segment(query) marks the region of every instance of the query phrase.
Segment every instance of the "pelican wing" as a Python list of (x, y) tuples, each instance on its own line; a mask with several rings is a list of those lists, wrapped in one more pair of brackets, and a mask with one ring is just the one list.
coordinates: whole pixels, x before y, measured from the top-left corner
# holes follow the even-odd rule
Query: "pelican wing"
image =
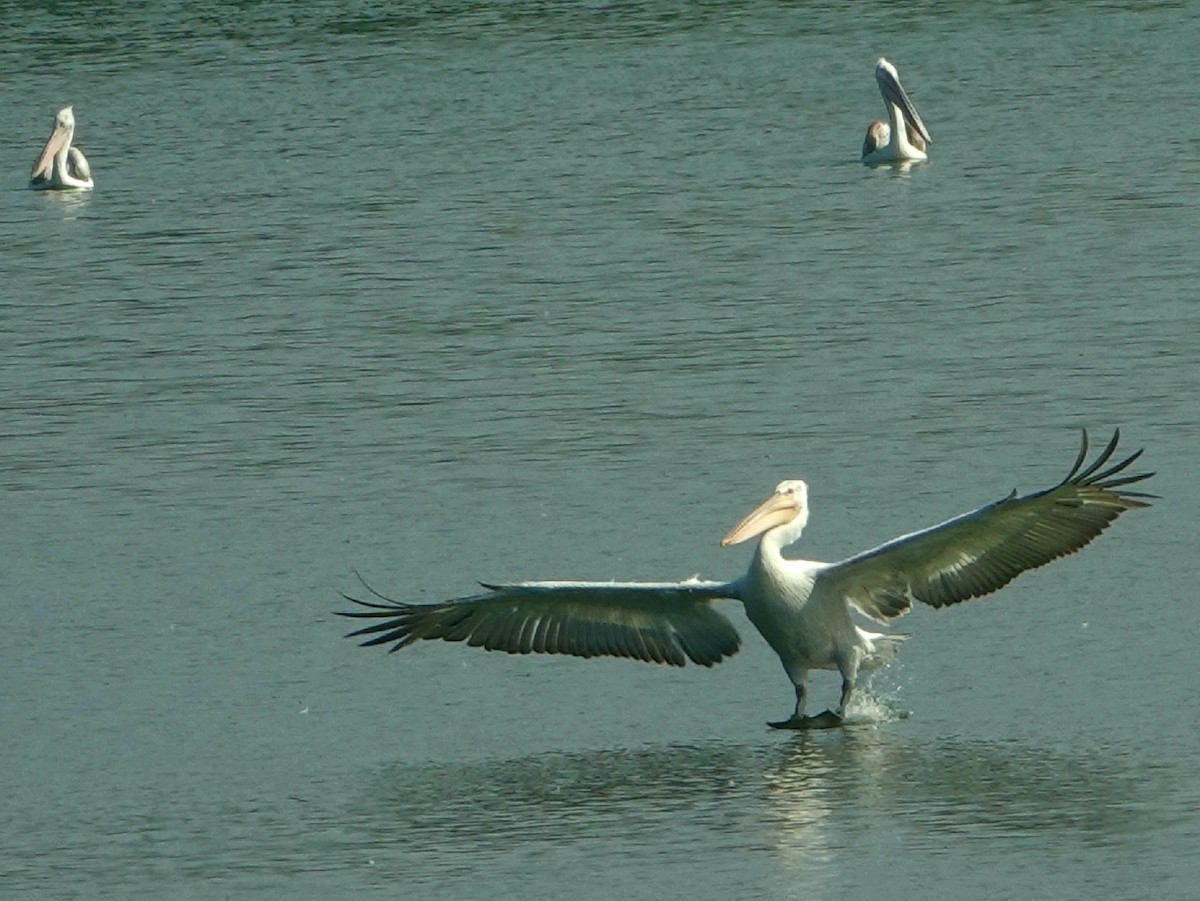
[(890, 138), (890, 126), (883, 121), (875, 120), (870, 123), (865, 136), (861, 155), (865, 157), (887, 145)]
[(87, 181), (91, 179), (90, 166), (86, 157), (79, 148), (72, 146), (68, 152), (68, 160), (69, 174), (82, 181)]
[(735, 584), (691, 580), (677, 583), (601, 583), (548, 581), (484, 586), (488, 592), (433, 604), (408, 604), (381, 597), (371, 602), (345, 597), (365, 609), (338, 613), (343, 616), (383, 620), (350, 633), (347, 637), (370, 636), (362, 645), (394, 643), (391, 652), (423, 639), (443, 639), (505, 652), (567, 654), (581, 657), (612, 656), (682, 666), (689, 660), (708, 667), (737, 652), (741, 641), (732, 623), (711, 605), (716, 599), (737, 597)]
[(872, 618), (882, 622), (909, 610), (914, 599), (938, 608), (995, 592), (1023, 572), (1075, 552), (1093, 540), (1123, 511), (1148, 506), (1149, 494), (1124, 490), (1123, 486), (1149, 478), (1153, 473), (1125, 474), (1125, 470), (1142, 454), (1141, 450), (1118, 462), (1109, 464), (1119, 439), (1119, 429), (1096, 460), (1083, 469), (1089, 443), (1085, 431), (1076, 463), (1060, 484), (1042, 491), (1018, 497), (1015, 491), (1005, 498), (925, 530), (906, 535), (829, 567), (817, 578), (821, 591), (834, 591)]

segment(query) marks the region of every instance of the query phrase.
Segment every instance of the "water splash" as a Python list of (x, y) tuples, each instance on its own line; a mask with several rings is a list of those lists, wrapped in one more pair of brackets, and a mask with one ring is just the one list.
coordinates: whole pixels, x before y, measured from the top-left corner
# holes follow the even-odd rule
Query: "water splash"
[(912, 712), (898, 706), (896, 698), (875, 693), (865, 688), (857, 688), (851, 698), (844, 717), (845, 725), (876, 725), (908, 718)]

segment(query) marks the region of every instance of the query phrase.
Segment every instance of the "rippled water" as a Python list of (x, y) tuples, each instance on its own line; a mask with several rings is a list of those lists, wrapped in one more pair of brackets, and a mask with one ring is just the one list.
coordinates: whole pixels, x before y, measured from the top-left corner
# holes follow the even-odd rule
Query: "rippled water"
[[(520, 896), (525, 897), (1190, 897), (1200, 802), (1191, 634), (1196, 447), (1196, 160), (1186, 114), (1200, 99), (1185, 71), (1199, 26), (1176, 5), (824, 5), (513, 3), (187, 5), (129, 14), (63, 2), (33, 16), (5, 6), (7, 91), (1, 97), (0, 406), (0, 476), (7, 527), (0, 532), (0, 774), (0, 888), (18, 897)], [(1082, 426), (1102, 435), (1119, 424), (1129, 447), (1144, 446), (1160, 503), (1126, 518), (1080, 557), (1019, 580), (997, 597), (946, 611), (916, 610), (900, 626), (915, 636), (872, 690), (904, 718), (823, 734), (777, 735), (763, 724), (788, 713), (790, 690), (774, 657), (735, 608), (745, 650), (711, 672), (418, 647), (395, 656), (355, 648), (329, 613), (358, 570), (381, 591), (423, 601), (472, 591), (475, 579), (733, 577), (747, 552), (718, 552), (715, 539), (779, 478), (803, 475), (814, 487), (805, 554), (831, 559), (1065, 473)], [(863, 129), (882, 109), (870, 70), (880, 53), (894, 59), (935, 138), (931, 163), (901, 172), (857, 164)], [(98, 184), (87, 196), (27, 192), (24, 179), (58, 105), (70, 102)], [(835, 682), (816, 678), (816, 704), (833, 701)]]

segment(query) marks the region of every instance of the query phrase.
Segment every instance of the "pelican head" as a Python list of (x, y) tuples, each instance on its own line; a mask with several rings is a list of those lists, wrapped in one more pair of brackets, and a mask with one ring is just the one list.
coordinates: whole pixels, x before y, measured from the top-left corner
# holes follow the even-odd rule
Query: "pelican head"
[(88, 163), (80, 149), (72, 147), (75, 125), (75, 120), (72, 107), (68, 106), (58, 110), (51, 133), (31, 170), (30, 186), (36, 188), (74, 188), (91, 189), (93, 184)]
[(863, 146), (862, 159), (865, 163), (899, 161), (917, 161), (927, 159), (926, 150), (932, 139), (919, 114), (900, 81), (896, 68), (889, 60), (881, 57), (876, 63), (875, 76), (888, 113), (888, 123), (878, 119), (869, 124)]
[(780, 532), (781, 546), (796, 541), (807, 522), (809, 513), (807, 484), (802, 480), (785, 480), (777, 485), (773, 493), (735, 525), (720, 541), (720, 547), (727, 547), (781, 527), (788, 527)]

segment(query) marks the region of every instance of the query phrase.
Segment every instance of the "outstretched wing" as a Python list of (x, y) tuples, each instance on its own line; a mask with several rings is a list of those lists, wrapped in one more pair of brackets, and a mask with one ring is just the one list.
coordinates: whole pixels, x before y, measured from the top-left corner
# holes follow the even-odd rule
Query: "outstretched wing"
[(1122, 487), (1149, 478), (1153, 473), (1123, 474), (1143, 451), (1109, 465), (1119, 439), (1118, 429), (1103, 452), (1083, 470), (1089, 444), (1085, 430), (1077, 460), (1064, 480), (1052, 488), (1020, 497), (1016, 493), (934, 527), (904, 536), (830, 566), (817, 577), (820, 590), (839, 594), (870, 617), (882, 622), (906, 612), (914, 599), (938, 608), (995, 592), (1023, 572), (1074, 552), (1088, 544), (1125, 510), (1149, 506), (1144, 499), (1156, 496), (1127, 490)]
[(689, 660), (708, 667), (737, 652), (741, 641), (732, 623), (711, 605), (716, 599), (737, 597), (735, 584), (692, 580), (678, 583), (602, 583), (546, 581), (484, 586), (488, 592), (433, 604), (408, 604), (381, 597), (371, 602), (345, 596), (365, 609), (338, 613), (343, 616), (383, 620), (350, 633), (347, 637), (374, 636), (362, 642), (364, 646), (395, 642), (392, 652), (422, 639), (443, 639), (505, 652), (567, 654), (581, 657), (612, 656), (682, 666)]

